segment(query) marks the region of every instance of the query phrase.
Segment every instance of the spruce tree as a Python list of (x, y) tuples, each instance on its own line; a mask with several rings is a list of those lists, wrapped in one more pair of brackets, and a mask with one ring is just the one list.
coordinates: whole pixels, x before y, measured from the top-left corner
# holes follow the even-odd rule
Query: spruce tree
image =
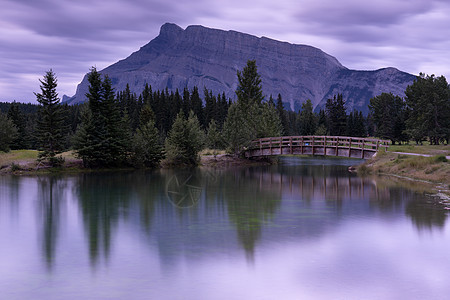
[(218, 128), (215, 120), (211, 120), (208, 127), (207, 131), (206, 142), (207, 146), (211, 149), (222, 149), (224, 145), (224, 143), (222, 135)]
[(395, 96), (391, 93), (383, 93), (370, 99), (369, 109), (375, 126), (375, 135), (381, 138), (389, 139), (394, 143), (404, 140), (405, 117), (405, 105), (403, 101), (399, 96)]
[(28, 135), (26, 129), (26, 125), (24, 116), (18, 104), (14, 101), (11, 105), (8, 111), (7, 116), (13, 123), (16, 127), (18, 131), (16, 138), (12, 141), (11, 145), (11, 149), (15, 150), (22, 149), (27, 149), (28, 145), (27, 141), (28, 139)]
[(246, 65), (242, 71), (237, 71), (238, 82), (238, 86), (236, 92), (239, 104), (246, 114), (249, 108), (254, 104), (260, 105), (264, 98), (262, 91), (261, 82), (261, 78), (257, 71), (257, 66), (255, 60), (248, 60)]
[(65, 135), (67, 130), (64, 125), (65, 122), (62, 108), (60, 104), (60, 100), (56, 91), (57, 83), (57, 79), (52, 70), (48, 70), (44, 76), (43, 80), (39, 80), (41, 84), (40, 87), (42, 93), (35, 93), (37, 100), (41, 105), (38, 114), (37, 128), (36, 131), (38, 143), (38, 150), (40, 150), (38, 157), (39, 161), (47, 160), (52, 166), (57, 166), (62, 164), (63, 160), (61, 156), (57, 157), (57, 154), (61, 153), (64, 149)]
[(197, 87), (194, 87), (191, 94), (190, 101), (191, 109), (195, 116), (197, 116), (199, 122), (203, 129), (204, 128), (205, 128), (207, 124), (205, 126), (205, 117), (203, 111), (203, 104), (199, 94), (198, 89)]
[(17, 128), (9, 118), (4, 114), (0, 111), (0, 151), (3, 152), (9, 152), (10, 150), (10, 146), (15, 139), (18, 133), (18, 132)]
[(233, 103), (229, 108), (226, 120), (223, 126), (223, 133), (228, 146), (230, 150), (234, 155), (238, 155), (243, 149), (249, 145), (252, 140), (256, 138), (256, 133), (249, 125), (249, 121), (246, 117), (244, 113), (240, 108), (238, 103)]
[(89, 101), (87, 111), (83, 111), (82, 121), (77, 131), (74, 141), (74, 147), (79, 157), (83, 159), (85, 166), (94, 167), (108, 167), (121, 165), (126, 161), (130, 143), (130, 127), (126, 119), (127, 114), (125, 112), (125, 118), (121, 117), (118, 103), (114, 96), (114, 92), (111, 86), (111, 82), (107, 76), (102, 81), (101, 76), (94, 67), (88, 75), (88, 80), (90, 84), (89, 91), (86, 95)]
[(306, 102), (302, 103), (302, 109), (299, 114), (298, 121), (298, 126), (299, 134), (305, 136), (312, 135), (316, 132), (317, 126), (317, 122), (315, 114), (313, 112), (313, 107), (312, 103), (310, 99), (309, 98)]
[(143, 124), (138, 128), (136, 133), (133, 139), (133, 149), (132, 162), (135, 167), (148, 167), (152, 168), (158, 166), (164, 155), (163, 152), (163, 148), (160, 142), (159, 134), (152, 119), (151, 119), (147, 121), (147, 123)]
[(408, 109), (408, 118), (406, 123), (408, 131), (416, 141), (420, 141), (427, 136), (431, 144), (438, 144), (444, 140), (448, 140), (450, 136), (450, 89), (445, 76), (436, 77), (433, 75), (429, 76), (421, 73), (412, 84), (408, 86), (405, 92), (406, 98), (405, 98)]
[(250, 143), (252, 138), (259, 138), (271, 136), (277, 136), (281, 135), (282, 127), (279, 117), (274, 104), (267, 103), (263, 103), (264, 97), (262, 93), (262, 89), (260, 76), (257, 71), (256, 61), (250, 59), (242, 72), (237, 70), (238, 82), (238, 86), (236, 90), (236, 94), (238, 99), (236, 103), (231, 106), (228, 111), (227, 121), (224, 123), (225, 136), (230, 147), (236, 155), (241, 151)]
[(180, 111), (175, 120), (171, 129), (168, 134), (165, 145), (167, 160), (169, 164), (174, 165), (194, 166), (198, 164), (199, 160), (198, 154), (203, 148), (205, 138), (199, 122), (197, 118), (192, 111), (189, 114), (188, 120), (184, 117), (184, 113)]
[(282, 103), (282, 98), (281, 94), (278, 94), (276, 105), (276, 109), (280, 119), (282, 127), (282, 134), (284, 135), (288, 135), (290, 131), (289, 130), (288, 121), (286, 111), (284, 108), (283, 101)]
[(326, 103), (326, 111), (328, 130), (330, 135), (335, 136), (344, 136), (346, 132), (347, 118), (345, 104), (342, 94), (338, 94), (336, 98), (336, 94), (333, 99), (328, 99)]

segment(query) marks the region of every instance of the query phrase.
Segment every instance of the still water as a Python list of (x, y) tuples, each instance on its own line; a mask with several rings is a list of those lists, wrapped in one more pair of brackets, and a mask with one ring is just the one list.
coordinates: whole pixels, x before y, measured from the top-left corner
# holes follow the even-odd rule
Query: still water
[(223, 170), (198, 170), (138, 172), (26, 177), (0, 176), (0, 299), (444, 299), (450, 296), (450, 231), (447, 209), (434, 198), (386, 179), (360, 178), (347, 172), (347, 166), (354, 164), (356, 160), (299, 158), (282, 158), (280, 165)]

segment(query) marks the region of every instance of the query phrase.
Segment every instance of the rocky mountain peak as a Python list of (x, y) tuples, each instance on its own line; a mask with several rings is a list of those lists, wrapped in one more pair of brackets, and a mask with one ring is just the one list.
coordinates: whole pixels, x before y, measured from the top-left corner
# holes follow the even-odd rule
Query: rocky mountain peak
[[(317, 48), (310, 46), (277, 41), (266, 37), (258, 37), (235, 31), (227, 31), (195, 25), (189, 26), (184, 30), (176, 24), (166, 23), (161, 28), (158, 36), (125, 59), (99, 71), (104, 74), (108, 74), (116, 91), (124, 90), (128, 83), (132, 92), (139, 94), (147, 82), (154, 90), (167, 88), (171, 90), (198, 87), (201, 91), (205, 87), (215, 94), (224, 92), (230, 98), (235, 99), (237, 80), (236, 72), (244, 67), (248, 59), (255, 59), (261, 76), (263, 89), (268, 98), (271, 94), (275, 99), (280, 93), (287, 109), (298, 110), (304, 101), (311, 99), (316, 109), (324, 106), (327, 99), (338, 93), (342, 93), (347, 102), (347, 110), (357, 109), (367, 112), (367, 105), (370, 98), (382, 92), (389, 92), (402, 96), (406, 86), (414, 80), (415, 76), (400, 71), (394, 68), (387, 68), (374, 71), (362, 71), (350, 70), (342, 65), (337, 59)], [(84, 102), (88, 85), (86, 76), (79, 85), (75, 96), (70, 99), (69, 103)]]

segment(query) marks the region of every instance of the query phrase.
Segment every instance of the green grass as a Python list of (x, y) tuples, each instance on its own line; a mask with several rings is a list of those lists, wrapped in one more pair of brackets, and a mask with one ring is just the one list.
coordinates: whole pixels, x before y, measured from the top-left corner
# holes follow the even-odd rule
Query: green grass
[(0, 166), (7, 165), (9, 165), (14, 162), (23, 161), (31, 161), (36, 160), (38, 155), (38, 151), (34, 150), (13, 150), (7, 153), (1, 152), (0, 153)]
[(413, 141), (409, 144), (397, 145), (393, 145), (389, 146), (388, 151), (389, 152), (398, 152), (413, 153), (422, 154), (441, 155), (439, 154), (446, 155), (450, 155), (450, 145), (431, 145), (425, 141), (423, 145), (416, 145)]

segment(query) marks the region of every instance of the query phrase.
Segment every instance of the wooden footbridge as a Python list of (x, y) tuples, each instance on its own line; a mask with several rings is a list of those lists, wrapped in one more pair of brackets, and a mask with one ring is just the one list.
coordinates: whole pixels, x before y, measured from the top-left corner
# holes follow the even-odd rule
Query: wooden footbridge
[(367, 159), (370, 158), (382, 148), (386, 149), (390, 143), (389, 141), (370, 138), (342, 137), (343, 136), (285, 136), (283, 137), (275, 137), (263, 138), (252, 141), (249, 147), (244, 150), (244, 156), (248, 158), (265, 156), (286, 155), (313, 155), (346, 157)]

